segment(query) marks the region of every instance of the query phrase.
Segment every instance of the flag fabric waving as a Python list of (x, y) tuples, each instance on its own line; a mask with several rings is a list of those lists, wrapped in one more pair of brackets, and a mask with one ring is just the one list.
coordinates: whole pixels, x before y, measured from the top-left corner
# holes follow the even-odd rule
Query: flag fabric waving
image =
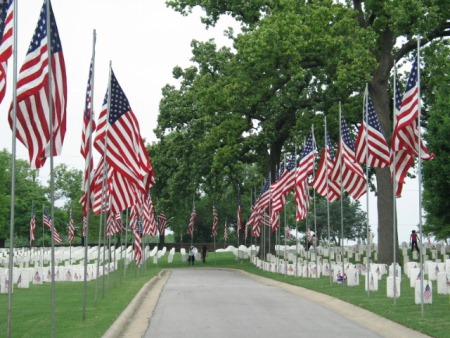
[(192, 238), (194, 230), (195, 220), (196, 216), (196, 212), (195, 207), (194, 207), (191, 214), (187, 230), (187, 232), (191, 237)]
[(160, 212), (158, 216), (158, 230), (160, 234), (160, 236), (165, 234), (165, 230), (168, 223), (168, 221), (166, 215), (165, 216), (164, 212)]
[(237, 217), (236, 228), (238, 237), (243, 226), (242, 221), (242, 217), (241, 198), (240, 191), (238, 188), (237, 206)]
[(310, 195), (309, 190), (308, 180), (308, 176), (314, 173), (314, 164), (316, 152), (315, 145), (314, 136), (312, 132), (311, 132), (305, 144), (305, 146), (301, 153), (296, 175), (295, 191), (296, 213), (296, 217), (297, 221), (305, 219), (309, 208)]
[(75, 229), (74, 225), (72, 209), (71, 208), (70, 212), (68, 228), (68, 242), (71, 243), (72, 243), (74, 239)]
[(389, 166), (391, 158), (390, 157), (390, 150), (382, 131), (380, 123), (372, 102), (366, 90), (365, 101), (363, 111), (363, 120), (359, 129), (355, 145), (355, 157), (358, 162), (372, 167), (383, 168)]
[(32, 207), (31, 215), (30, 220), (30, 245), (32, 244), (35, 239), (35, 235), (34, 234), (36, 226), (36, 222), (35, 217), (34, 208)]
[(431, 160), (434, 156), (434, 154), (429, 152), (422, 140), (419, 140), (419, 131), (418, 127), (419, 109), (420, 101), (418, 77), (418, 61), (416, 57), (413, 64), (410, 75), (408, 79), (404, 95), (403, 96), (399, 113), (396, 117), (396, 123), (393, 134), (391, 147), (395, 151), (404, 149), (410, 154), (416, 157), (419, 156), (419, 152), (418, 148), (420, 143), (421, 151), (421, 158), (424, 160)]
[(210, 236), (215, 237), (217, 236), (217, 231), (219, 223), (218, 215), (217, 210), (214, 203), (213, 204), (212, 208), (213, 220), (212, 235)]
[(148, 194), (144, 203), (143, 234), (149, 235), (152, 236), (156, 236), (157, 232), (157, 229), (155, 217), (155, 211), (153, 203), (150, 194)]
[[(88, 81), (87, 85), (85, 103), (85, 107), (83, 116), (82, 131), (81, 143), (80, 152), (85, 160), (84, 178), (83, 179), (82, 191), (87, 195), (88, 189), (88, 185), (92, 184), (94, 172), (94, 167), (92, 154), (90, 154), (92, 134), (92, 131), (95, 130), (95, 123), (94, 118), (92, 112), (92, 92), (93, 60), (91, 60)], [(81, 199), (81, 203), (83, 207), (83, 215), (86, 215), (87, 211), (87, 202), (91, 200), (85, 196)]]
[(51, 218), (44, 209), (43, 216), (43, 224), (51, 230), (53, 227), (53, 238), (55, 242), (59, 244), (60, 242), (61, 244), (62, 240), (59, 234), (56, 229), (52, 224), (52, 222)]
[(360, 165), (356, 162), (354, 150), (354, 143), (351, 137), (349, 129), (344, 119), (341, 115), (341, 134), (337, 152), (334, 162), (333, 170), (330, 177), (334, 180), (339, 181), (342, 186), (350, 195), (350, 196), (356, 200), (366, 193), (366, 181), (364, 173)]
[[(136, 185), (143, 193), (147, 193), (150, 186), (154, 184), (154, 175), (149, 157), (140, 133), (139, 124), (130, 106), (129, 102), (111, 69), (110, 86), (108, 90), (112, 94), (109, 100), (107, 91), (96, 129), (97, 134), (95, 139), (94, 146), (101, 155), (107, 159), (107, 163), (132, 183)], [(146, 175), (150, 175), (147, 185), (143, 185), (142, 181)]]
[[(36, 29), (31, 42), (24, 62), (19, 73), (17, 83), (17, 110), (16, 137), (28, 150), (31, 169), (40, 168), (45, 164), (46, 158), (50, 156), (50, 140), (53, 139), (53, 155), (57, 156), (61, 153), (66, 130), (66, 112), (67, 84), (65, 64), (62, 48), (55, 19), (50, 4), (50, 19), (51, 35), (49, 39), (47, 28), (47, 4), (44, 2)], [(51, 77), (48, 71), (48, 58), (49, 40), (51, 41)], [(8, 119), (11, 129), (13, 126), (13, 105), (11, 105)], [(50, 136), (50, 104), (53, 118), (52, 128), (54, 134)], [(51, 84), (52, 94), (49, 93), (49, 83)], [(49, 101), (51, 95), (51, 103)]]
[(322, 150), (321, 157), (318, 169), (313, 180), (311, 184), (316, 191), (321, 195), (325, 197), (329, 202), (332, 202), (339, 199), (341, 194), (340, 189), (340, 184), (336, 181), (330, 178), (330, 175), (332, 171), (332, 165), (334, 160), (331, 145), (331, 141), (327, 132), (325, 132), (326, 136), (326, 142), (325, 146)]
[[(401, 197), (403, 185), (408, 171), (414, 163), (414, 156), (410, 154), (407, 150), (403, 149), (396, 151), (391, 148), (391, 155), (392, 161), (390, 166), (392, 179), (395, 185), (395, 197)], [(403, 95), (402, 95), (397, 85), (395, 89), (395, 102), (394, 113), (396, 117), (399, 114)]]
[(7, 74), (7, 66), (8, 60), (12, 54), (13, 35), (13, 31), (14, 1), (12, 0), (0, 1), (0, 104), (3, 100), (6, 92)]

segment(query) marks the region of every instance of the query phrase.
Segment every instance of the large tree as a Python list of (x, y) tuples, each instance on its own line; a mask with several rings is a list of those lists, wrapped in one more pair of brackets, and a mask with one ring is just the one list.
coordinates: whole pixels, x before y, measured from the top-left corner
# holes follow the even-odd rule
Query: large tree
[[(301, 144), (313, 123), (319, 135), (323, 135), (323, 115), (327, 115), (332, 136), (336, 142), (338, 135), (338, 102), (342, 102), (344, 117), (352, 124), (359, 122), (364, 84), (369, 82), (370, 94), (389, 143), (392, 131), (391, 76), (394, 63), (411, 55), (417, 45), (414, 35), (421, 34), (421, 45), (449, 35), (449, 8), (444, 0), (374, 1), (298, 1), (294, 0), (266, 1), (259, 0), (235, 1), (174, 0), (167, 3), (186, 15), (194, 6), (200, 6), (207, 12), (204, 21), (207, 25), (214, 25), (222, 14), (233, 15), (243, 26), (243, 32), (234, 38), (234, 50), (226, 49), (216, 50), (213, 42), (193, 42), (193, 60), (197, 66), (184, 70), (176, 67), (174, 74), (181, 82), (180, 88), (165, 87), (158, 123), (158, 135), (162, 140), (171, 132), (193, 145), (193, 154), (200, 150), (202, 171), (193, 170), (207, 183), (220, 181), (212, 178), (233, 175), (240, 183), (244, 179), (237, 170), (246, 162), (258, 166), (262, 177), (274, 171), (283, 151), (294, 151), (294, 144)], [(378, 214), (379, 262), (388, 263), (393, 260), (393, 195), (389, 169), (377, 169), (375, 173), (378, 202)]]

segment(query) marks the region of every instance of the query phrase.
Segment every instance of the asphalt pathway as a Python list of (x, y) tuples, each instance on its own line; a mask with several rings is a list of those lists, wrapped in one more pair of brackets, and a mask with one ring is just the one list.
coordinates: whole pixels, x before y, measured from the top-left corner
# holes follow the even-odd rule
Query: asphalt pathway
[(223, 337), (347, 337), (380, 337), (378, 334), (348, 319), (313, 302), (279, 288), (263, 284), (232, 271), (204, 269), (179, 269), (173, 271), (166, 284), (158, 302), (144, 337), (193, 337), (200, 338)]

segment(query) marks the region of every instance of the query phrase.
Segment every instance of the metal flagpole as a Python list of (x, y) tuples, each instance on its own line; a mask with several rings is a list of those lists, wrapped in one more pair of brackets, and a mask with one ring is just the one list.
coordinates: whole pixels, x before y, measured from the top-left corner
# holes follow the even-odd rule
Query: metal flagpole
[[(340, 139), (339, 141), (341, 146), (340, 149), (339, 163), (340, 177), (341, 199), (340, 203), (341, 209), (341, 250), (342, 272), (342, 276), (346, 275), (345, 274), (344, 265), (344, 258), (343, 260), (344, 252), (344, 235), (343, 214), (343, 184), (342, 177), (343, 175), (342, 170), (343, 172), (342, 163), (342, 154), (343, 150), (342, 143), (343, 143), (342, 136), (342, 120), (341, 103), (339, 100), (339, 131)], [(341, 284), (344, 285), (344, 283)]]
[(370, 273), (370, 245), (369, 238), (370, 234), (369, 211), (369, 150), (368, 135), (369, 131), (368, 130), (369, 126), (368, 115), (368, 105), (369, 97), (368, 84), (366, 83), (365, 93), (363, 103), (363, 119), (365, 123), (365, 133), (364, 137), (365, 137), (366, 150), (365, 154), (366, 166), (366, 188), (367, 192), (366, 193), (366, 220), (367, 242), (367, 246), (366, 250), (367, 250), (366, 266), (367, 278), (366, 277), (367, 295), (369, 298), (370, 294), (369, 279)]
[[(103, 167), (102, 193), (101, 202), (101, 207), (100, 218), (99, 231), (98, 244), (96, 280), (95, 299), (95, 303), (97, 306), (98, 292), (98, 282), (99, 274), (100, 254), (102, 238), (103, 226), (103, 219), (106, 215), (105, 211), (106, 207), (106, 197), (107, 183), (106, 185), (107, 177), (107, 158), (106, 154), (107, 150), (108, 134), (108, 123), (107, 121), (105, 128), (104, 154), (103, 156), (104, 160)], [(110, 61), (109, 67), (108, 90), (107, 116), (106, 121), (110, 120), (109, 119), (110, 108), (111, 98), (111, 77), (112, 67), (111, 69), (112, 62)]]
[(330, 212), (329, 189), (329, 185), (328, 168), (329, 170), (328, 163), (328, 152), (331, 152), (331, 149), (328, 149), (327, 128), (326, 116), (325, 118), (324, 116), (324, 127), (325, 131), (324, 135), (325, 147), (329, 151), (325, 153), (326, 159), (325, 174), (326, 172), (326, 191), (327, 199), (326, 197), (327, 205), (327, 231), (328, 253), (328, 262), (330, 281), (330, 285), (332, 285), (333, 275), (332, 277), (331, 262), (331, 247), (330, 242), (331, 238), (330, 237), (331, 233), (330, 224)]
[(87, 268), (89, 259), (88, 254), (88, 238), (90, 218), (91, 194), (90, 188), (91, 182), (92, 149), (92, 141), (94, 113), (94, 108), (93, 104), (94, 100), (95, 57), (96, 33), (96, 29), (93, 30), (92, 53), (91, 59), (92, 75), (90, 81), (90, 100), (88, 104), (89, 116), (88, 134), (89, 136), (89, 149), (87, 159), (86, 159), (88, 167), (87, 169), (88, 173), (87, 178), (88, 181), (86, 195), (86, 220), (84, 244), (84, 269), (83, 292), (83, 303), (82, 320), (84, 321), (86, 318), (86, 309), (87, 287), (87, 278), (88, 272)]
[(420, 281), (421, 297), (421, 312), (422, 318), (424, 315), (424, 279), (423, 258), (425, 247), (421, 244), (423, 243), (422, 226), (422, 169), (421, 171), (422, 163), (421, 134), (421, 104), (420, 100), (421, 96), (420, 89), (420, 35), (417, 38), (417, 76), (418, 98), (418, 119), (417, 117), (418, 140), (417, 144), (418, 148), (418, 173), (419, 195), (419, 226), (420, 240), (421, 246), (419, 254), (420, 258), (420, 273), (421, 277)]
[(11, 168), (11, 192), (10, 215), (9, 255), (9, 265), (8, 278), (9, 282), (8, 293), (7, 338), (11, 338), (12, 310), (12, 293), (13, 285), (12, 281), (13, 277), (13, 271), (14, 257), (13, 253), (14, 247), (14, 230), (15, 208), (15, 188), (16, 156), (16, 132), (17, 110), (17, 34), (16, 30), (17, 26), (17, 1), (13, 1), (13, 42), (12, 46), (13, 66), (13, 107), (12, 130), (12, 145)]
[(51, 7), (50, 0), (46, 2), (47, 37), (48, 59), (48, 95), (49, 123), (50, 145), (50, 193), (51, 215), (51, 282), (51, 336), (55, 337), (55, 288), (56, 284), (55, 277), (55, 264), (54, 219), (54, 167), (53, 150), (54, 152), (53, 118), (52, 89), (52, 62), (51, 58), (52, 42), (51, 17), (50, 13)]
[[(318, 241), (317, 224), (316, 203), (316, 198), (315, 189), (313, 189), (313, 193), (314, 221), (314, 229), (315, 227), (314, 233), (315, 239), (313, 243), (315, 257), (316, 275), (316, 282), (318, 278), (319, 269), (318, 264), (317, 241)], [(314, 126), (313, 124), (311, 128), (313, 147), (313, 152), (316, 148), (316, 144), (314, 134)], [(313, 178), (315, 175), (315, 169), (313, 165)]]
[[(396, 246), (397, 238), (396, 239), (397, 229), (396, 196), (397, 185), (396, 174), (396, 157), (394, 153), (393, 158), (393, 286), (394, 300), (394, 304), (396, 304), (397, 293), (396, 278), (397, 271), (396, 264), (396, 250), (397, 250)], [(396, 104), (397, 82), (397, 72), (396, 63), (394, 60), (394, 74), (393, 79), (394, 83), (393, 98), (393, 130), (395, 129), (396, 121)]]

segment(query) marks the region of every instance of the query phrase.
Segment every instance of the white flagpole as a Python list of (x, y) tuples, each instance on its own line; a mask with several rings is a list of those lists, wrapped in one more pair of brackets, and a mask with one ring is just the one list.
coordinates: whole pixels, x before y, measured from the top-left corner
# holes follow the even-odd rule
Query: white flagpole
[(17, 110), (17, 25), (17, 1), (14, 1), (13, 6), (13, 43), (12, 47), (13, 65), (13, 98), (12, 139), (11, 173), (11, 193), (10, 216), (10, 232), (9, 241), (10, 245), (9, 250), (9, 271), (8, 278), (9, 282), (8, 293), (8, 305), (7, 334), (7, 338), (11, 337), (12, 310), (13, 268), (14, 257), (13, 253), (14, 247), (13, 243), (14, 233), (15, 205), (15, 187), (16, 155), (16, 132)]
[[(396, 159), (395, 152), (392, 151), (393, 171), (393, 286), (394, 300), (394, 304), (396, 304), (397, 293), (396, 278), (397, 269), (396, 268), (396, 260), (397, 240), (396, 236), (397, 232), (397, 224), (396, 201), (396, 192), (397, 188), (396, 171)], [(394, 60), (394, 74), (393, 79), (394, 83), (393, 98), (393, 130), (395, 129), (396, 121), (396, 103), (397, 81), (397, 74), (396, 63)]]
[(420, 281), (421, 295), (421, 312), (422, 318), (424, 315), (424, 292), (423, 288), (424, 284), (424, 273), (423, 264), (424, 246), (422, 245), (423, 241), (422, 226), (422, 173), (421, 169), (422, 167), (422, 162), (421, 155), (422, 157), (421, 142), (421, 107), (420, 76), (420, 35), (417, 38), (417, 75), (418, 97), (418, 136), (418, 173), (419, 195), (419, 226), (420, 240), (421, 246), (419, 254), (420, 258), (420, 271), (421, 277)]
[(369, 237), (370, 235), (369, 210), (369, 154), (368, 131), (369, 126), (368, 115), (368, 104), (369, 96), (368, 85), (366, 82), (366, 85), (363, 103), (363, 118), (365, 125), (364, 129), (366, 134), (364, 135), (366, 147), (365, 157), (366, 163), (366, 208), (366, 222), (367, 244), (366, 265), (367, 279), (366, 277), (367, 287), (367, 295), (369, 298), (370, 292), (369, 283), (370, 265), (370, 261), (371, 253)]
[(329, 253), (328, 260), (329, 271), (330, 281), (330, 285), (332, 285), (332, 279), (333, 277), (331, 271), (331, 259), (330, 232), (330, 213), (329, 192), (329, 188), (328, 167), (328, 152), (331, 152), (331, 149), (328, 149), (327, 128), (326, 116), (325, 118), (324, 116), (324, 125), (325, 131), (324, 136), (325, 142), (325, 146), (328, 151), (325, 155), (326, 156), (326, 164), (325, 168), (326, 178), (326, 189), (327, 199), (326, 197), (327, 203), (327, 229), (328, 255)]
[(88, 181), (86, 195), (86, 222), (84, 244), (84, 269), (83, 292), (83, 303), (82, 320), (84, 321), (86, 318), (86, 309), (87, 287), (87, 276), (88, 272), (87, 268), (88, 264), (88, 238), (90, 215), (90, 208), (91, 198), (90, 194), (91, 176), (90, 171), (91, 173), (92, 145), (92, 141), (94, 113), (94, 104), (93, 106), (94, 99), (95, 57), (96, 31), (94, 28), (93, 33), (93, 41), (91, 62), (92, 64), (92, 71), (90, 94), (91, 97), (88, 106), (90, 112), (89, 116), (90, 118), (88, 127), (89, 143), (89, 148), (87, 160), (88, 166)]
[(49, 122), (50, 144), (50, 190), (51, 218), (51, 295), (51, 337), (55, 337), (55, 264), (54, 219), (54, 160), (53, 156), (54, 146), (53, 123), (52, 85), (52, 63), (51, 57), (52, 43), (51, 18), (50, 11), (51, 7), (50, 0), (46, 1), (47, 30), (48, 66), (48, 93)]
[[(342, 135), (342, 120), (341, 103), (339, 100), (339, 137), (340, 135), (339, 143), (340, 147), (339, 160), (340, 180), (341, 198), (340, 204), (341, 208), (341, 250), (342, 272), (342, 276), (346, 275), (345, 274), (344, 257), (344, 236), (343, 213), (343, 182), (342, 178), (343, 174), (342, 161), (343, 144)], [(341, 284), (344, 285), (344, 283)]]

